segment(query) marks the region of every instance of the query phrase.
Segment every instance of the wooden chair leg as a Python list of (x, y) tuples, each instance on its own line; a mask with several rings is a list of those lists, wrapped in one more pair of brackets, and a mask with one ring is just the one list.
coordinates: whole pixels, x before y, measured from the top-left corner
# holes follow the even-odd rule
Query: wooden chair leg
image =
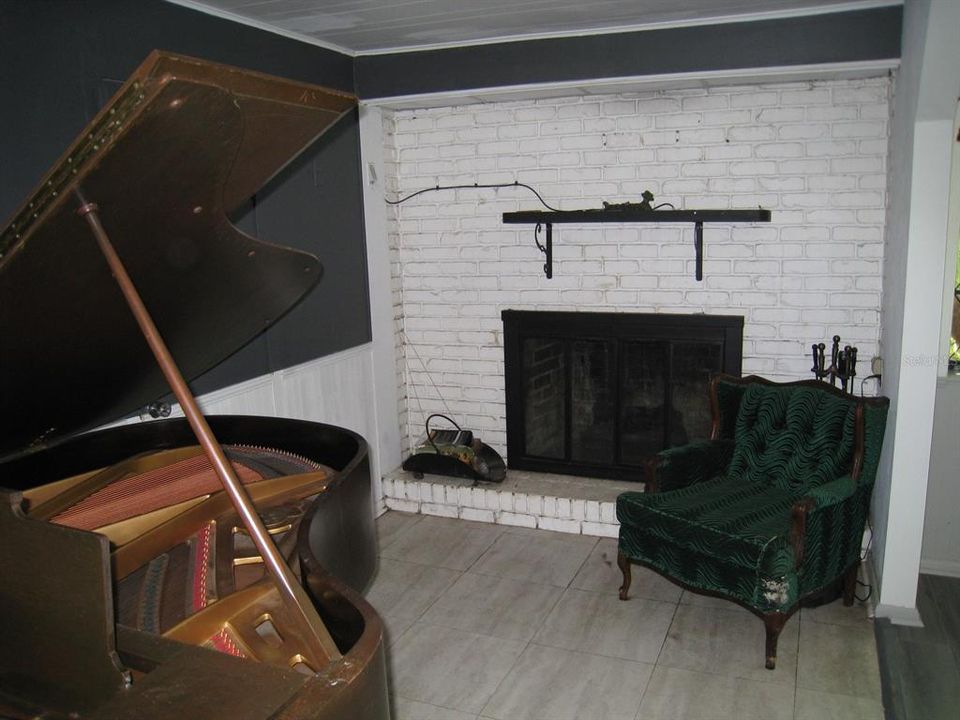
[(853, 605), (855, 597), (855, 591), (858, 572), (859, 564), (855, 563), (847, 572), (844, 578), (842, 598), (843, 598), (843, 605), (849, 607)]
[(620, 600), (628, 600), (628, 592), (631, 582), (631, 566), (629, 558), (622, 552), (618, 552), (617, 563), (623, 575), (623, 582), (619, 590), (619, 596)]
[(786, 616), (780, 613), (771, 613), (763, 616), (766, 633), (766, 650), (765, 665), (766, 669), (772, 670), (776, 668), (777, 647), (779, 635), (786, 621)]

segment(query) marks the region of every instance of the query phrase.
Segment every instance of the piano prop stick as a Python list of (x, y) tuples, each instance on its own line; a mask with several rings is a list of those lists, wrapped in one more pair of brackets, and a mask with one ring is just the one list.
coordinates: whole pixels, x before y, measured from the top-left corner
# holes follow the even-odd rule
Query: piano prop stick
[(315, 658), (325, 663), (342, 657), (305, 592), (277, 549), (244, 488), (205, 419), (150, 315), (100, 221), (96, 204), (87, 201), (77, 189), (75, 193), (80, 205), (77, 213), (85, 219), (144, 336), (199, 442), (214, 468), (279, 590), (287, 609), (300, 625), (304, 640), (310, 647)]

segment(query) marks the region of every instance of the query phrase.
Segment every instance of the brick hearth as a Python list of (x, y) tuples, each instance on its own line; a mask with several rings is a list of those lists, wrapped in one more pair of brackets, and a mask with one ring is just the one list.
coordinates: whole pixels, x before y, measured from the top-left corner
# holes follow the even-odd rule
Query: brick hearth
[(636, 483), (516, 470), (508, 470), (504, 483), (475, 483), (469, 480), (427, 474), (419, 481), (409, 472), (397, 469), (383, 479), (384, 502), (388, 509), (421, 514), (595, 536), (616, 537), (619, 527), (615, 515), (615, 498), (622, 491), (643, 489), (643, 485)]

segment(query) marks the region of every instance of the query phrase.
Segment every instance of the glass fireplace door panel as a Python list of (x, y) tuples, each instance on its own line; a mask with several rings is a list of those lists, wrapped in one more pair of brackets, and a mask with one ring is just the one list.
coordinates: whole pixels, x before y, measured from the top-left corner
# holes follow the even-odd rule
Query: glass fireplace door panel
[(719, 342), (676, 341), (672, 344), (671, 371), (671, 407), (667, 447), (680, 446), (696, 440), (709, 439), (711, 427), (711, 411), (708, 392), (710, 375), (723, 369), (723, 345)]
[(620, 413), (621, 441), (620, 462), (629, 465), (638, 465), (663, 448), (667, 372), (669, 365), (669, 344), (664, 341), (633, 341), (622, 343)]
[(615, 421), (616, 405), (615, 393), (616, 381), (615, 362), (616, 344), (610, 341), (598, 340), (576, 340), (571, 343), (571, 461), (609, 464), (615, 462)]
[(566, 456), (566, 360), (565, 343), (562, 339), (542, 338), (526, 338), (523, 342), (522, 360), (524, 376), (526, 380), (523, 392), (524, 414), (524, 435), (526, 455), (563, 460)]

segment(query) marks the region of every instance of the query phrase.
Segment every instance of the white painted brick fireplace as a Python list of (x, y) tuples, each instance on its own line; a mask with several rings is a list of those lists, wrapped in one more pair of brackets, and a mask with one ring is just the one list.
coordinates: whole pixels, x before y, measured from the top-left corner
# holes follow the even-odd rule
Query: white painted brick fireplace
[(859, 348), (861, 377), (878, 351), (886, 190), (887, 145), (892, 79), (877, 78), (654, 91), (640, 94), (574, 97), (384, 112), (384, 147), (387, 192), (393, 198), (439, 184), (529, 183), (559, 209), (599, 208), (602, 202), (638, 201), (644, 189), (680, 209), (761, 207), (772, 210), (772, 223), (704, 226), (704, 281), (694, 280), (693, 229), (687, 225), (559, 225), (554, 228), (554, 277), (546, 280), (531, 226), (502, 224), (504, 211), (543, 209), (532, 194), (520, 188), (451, 190), (424, 194), (394, 208), (388, 216), (396, 338), (399, 419), (404, 456), (422, 435), (425, 413), (447, 412), (500, 452), (506, 451), (501, 310), (506, 308), (744, 315), (743, 371), (783, 381), (810, 378), (810, 345), (836, 334)]

